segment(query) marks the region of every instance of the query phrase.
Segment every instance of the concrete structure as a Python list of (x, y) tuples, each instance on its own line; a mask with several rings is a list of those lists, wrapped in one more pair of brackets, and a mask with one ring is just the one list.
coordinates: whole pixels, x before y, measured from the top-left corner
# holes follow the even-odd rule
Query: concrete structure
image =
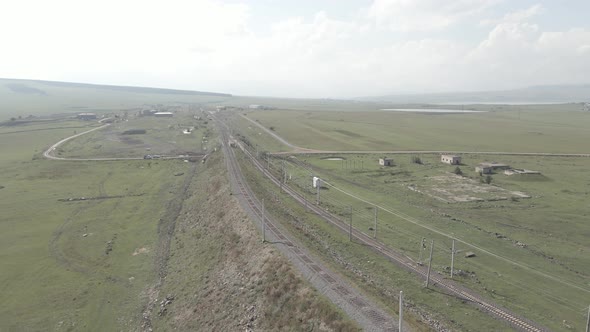
[(461, 163), (461, 156), (455, 155), (441, 155), (441, 162), (446, 163), (452, 165), (460, 165)]
[(493, 172), (493, 168), (488, 166), (482, 165), (481, 164), (477, 166), (476, 165), (475, 170), (476, 172), (482, 174), (490, 174)]
[(85, 120), (92, 120), (97, 119), (97, 115), (94, 113), (79, 113), (77, 116), (78, 119)]
[(493, 169), (491, 170), (504, 169), (508, 169), (511, 167), (507, 164), (500, 163), (494, 162), (484, 162), (477, 165), (483, 167), (488, 167)]
[(520, 174), (524, 175), (529, 174), (541, 174), (541, 172), (537, 171), (522, 169), (508, 169), (504, 171), (505, 176), (506, 175), (511, 175)]
[(147, 110), (149, 109), (145, 109), (143, 110), (142, 110), (140, 114), (142, 115), (140, 116), (152, 116), (159, 111), (152, 109)]
[(160, 117), (173, 117), (173, 113), (171, 112), (157, 112), (153, 114), (155, 115), (153, 116)]
[(393, 159), (384, 157), (379, 159), (379, 165), (384, 166), (393, 166)]

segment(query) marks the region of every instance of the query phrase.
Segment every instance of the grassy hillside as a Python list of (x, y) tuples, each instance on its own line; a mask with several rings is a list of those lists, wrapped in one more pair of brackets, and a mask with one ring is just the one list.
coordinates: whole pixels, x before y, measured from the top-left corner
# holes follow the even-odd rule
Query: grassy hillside
[[(262, 244), (255, 227), (231, 195), (223, 158), (210, 123), (195, 119), (192, 112), (178, 112), (173, 118), (129, 117), (112, 125), (120, 130), (95, 132), (64, 145), (63, 155), (102, 156), (142, 156), (148, 145), (155, 153), (165, 149), (183, 151), (217, 147), (206, 164), (184, 162), (180, 160), (58, 161), (40, 159), (41, 153), (52, 143), (97, 124), (68, 118), (0, 127), (0, 237), (0, 331), (149, 331), (152, 326), (157, 331), (178, 330), (232, 330), (239, 326), (243, 329), (254, 327), (264, 330), (298, 330), (302, 328), (356, 332), (359, 328), (308, 284), (270, 244)], [(132, 143), (121, 132), (127, 128), (149, 128)], [(190, 135), (182, 134), (179, 124), (194, 126), (196, 130)], [(202, 138), (206, 131), (210, 139), (202, 146)]]
[(0, 122), (8, 120), (12, 117), (43, 116), (62, 113), (75, 114), (81, 112), (109, 112), (117, 110), (124, 110), (148, 107), (160, 104), (169, 107), (181, 105), (213, 103), (224, 101), (233, 97), (227, 94), (191, 91), (133, 87), (99, 85), (28, 80), (0, 79)]

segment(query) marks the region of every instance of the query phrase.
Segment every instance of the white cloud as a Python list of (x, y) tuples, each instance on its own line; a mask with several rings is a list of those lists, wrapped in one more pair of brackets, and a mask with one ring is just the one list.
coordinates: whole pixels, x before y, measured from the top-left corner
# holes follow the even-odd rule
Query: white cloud
[(505, 14), (501, 19), (486, 19), (480, 21), (480, 25), (484, 26), (488, 26), (503, 23), (516, 23), (530, 20), (530, 19), (543, 13), (545, 9), (541, 4), (536, 4), (526, 9), (516, 11)]
[[(327, 9), (305, 17), (286, 17), (278, 21), (260, 16), (247, 4), (228, 4), (214, 0), (127, 1), (107, 0), (96, 2), (65, 0), (44, 1), (24, 0), (11, 2), (5, 19), (0, 21), (0, 40), (3, 46), (0, 55), (0, 77), (14, 77), (167, 87), (228, 92), (238, 94), (301, 97), (345, 97), (394, 93), (492, 89), (538, 84), (587, 82), (590, 71), (590, 28), (565, 28), (560, 31), (546, 31), (534, 20), (544, 7), (537, 5), (521, 10), (513, 10), (477, 29), (489, 29), (489, 33), (478, 41), (463, 40), (444, 33), (444, 28), (455, 24), (466, 29), (474, 28), (465, 22), (479, 22), (497, 0), (434, 1), (376, 0), (362, 14), (351, 19), (335, 19)], [(255, 22), (265, 21), (268, 31), (255, 33), (251, 28)], [(421, 33), (399, 34), (391, 30)]]
[(463, 19), (480, 13), (499, 2), (496, 0), (375, 0), (367, 10), (367, 16), (375, 21), (375, 24), (379, 27), (384, 27), (396, 31), (425, 31), (442, 29), (454, 24)]

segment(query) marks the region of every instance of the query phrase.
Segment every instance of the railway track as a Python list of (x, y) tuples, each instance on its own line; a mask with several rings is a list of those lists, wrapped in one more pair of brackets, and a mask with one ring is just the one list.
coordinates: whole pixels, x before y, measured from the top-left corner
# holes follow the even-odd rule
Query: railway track
[[(435, 272), (431, 272), (430, 279), (433, 285), (460, 299), (467, 301), (479, 307), (484, 311), (506, 322), (518, 331), (535, 332), (544, 332), (549, 330), (531, 321), (518, 315), (505, 308), (485, 299), (475, 292), (459, 284), (445, 278), (441, 275)], [(344, 222), (320, 207), (309, 202), (301, 195), (287, 185), (282, 183), (259, 161), (247, 149), (240, 146), (242, 150), (255, 166), (261, 172), (276, 185), (280, 187), (288, 194), (299, 203), (311, 210), (345, 234), (349, 234), (349, 226)], [(354, 228), (352, 230), (352, 237), (357, 241), (368, 246), (394, 263), (407, 270), (414, 273), (425, 280), (427, 272), (425, 267), (419, 265), (412, 259), (402, 254), (391, 249), (381, 242)]]
[[(394, 319), (364, 297), (339, 277), (330, 271), (302, 248), (296, 244), (293, 239), (270, 219), (265, 216), (264, 221), (269, 237), (276, 239), (295, 257), (316, 277), (320, 279), (325, 287), (320, 290), (362, 326), (365, 331), (398, 331), (399, 329)], [(223, 148), (226, 153), (227, 165), (231, 175), (234, 179), (240, 193), (253, 213), (257, 218), (262, 219), (261, 205), (244, 180), (235, 156), (233, 149), (227, 146), (229, 135), (222, 128)]]

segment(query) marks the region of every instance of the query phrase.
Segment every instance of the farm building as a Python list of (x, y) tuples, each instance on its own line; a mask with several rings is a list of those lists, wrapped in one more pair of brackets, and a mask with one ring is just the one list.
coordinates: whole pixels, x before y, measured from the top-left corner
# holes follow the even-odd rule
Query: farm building
[(173, 113), (171, 112), (157, 112), (153, 114), (155, 115), (153, 116), (160, 117), (173, 117)]
[(482, 174), (490, 174), (493, 172), (493, 168), (489, 166), (483, 165), (480, 164), (475, 167), (475, 172)]
[(391, 158), (384, 157), (379, 159), (379, 165), (384, 166), (393, 166), (393, 159)]
[(493, 170), (501, 169), (503, 170), (508, 169), (511, 167), (507, 164), (506, 164), (495, 162), (484, 162), (482, 163), (481, 163), (477, 166), (487, 167), (491, 168)]
[(452, 165), (460, 165), (461, 163), (461, 156), (455, 155), (441, 155), (441, 162), (446, 163)]
[(77, 118), (83, 120), (92, 120), (97, 119), (97, 115), (94, 113), (81, 113), (77, 115)]
[(523, 169), (506, 169), (504, 172), (505, 175), (511, 175), (520, 174), (524, 175), (531, 174), (542, 174), (538, 171), (529, 170)]
[(261, 105), (251, 104), (253, 105), (249, 105), (249, 109), (263, 109), (263, 106)]

